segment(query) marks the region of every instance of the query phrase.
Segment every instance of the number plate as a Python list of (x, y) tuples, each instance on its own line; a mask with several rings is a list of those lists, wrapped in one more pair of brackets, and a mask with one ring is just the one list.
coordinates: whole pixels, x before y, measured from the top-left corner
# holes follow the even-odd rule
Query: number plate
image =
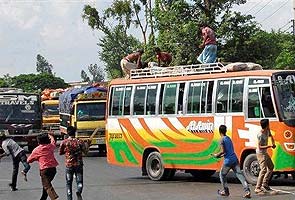
[(97, 144), (105, 144), (105, 139), (103, 138), (96, 138), (98, 139), (94, 139), (96, 145)]

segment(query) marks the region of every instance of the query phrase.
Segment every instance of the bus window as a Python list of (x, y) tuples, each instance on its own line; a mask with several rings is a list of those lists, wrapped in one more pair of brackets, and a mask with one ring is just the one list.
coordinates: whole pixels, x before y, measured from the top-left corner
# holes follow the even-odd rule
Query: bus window
[(212, 111), (212, 95), (214, 82), (213, 81), (207, 82), (203, 82), (202, 87), (202, 94), (201, 109), (201, 113), (211, 113)]
[(271, 117), (275, 117), (275, 114), (273, 104), (270, 93), (270, 88), (268, 87), (258, 87), (254, 88), (250, 88), (248, 92), (248, 118), (258, 118)]
[(181, 83), (179, 84), (178, 97), (178, 107), (177, 111), (178, 109), (178, 114), (182, 114), (183, 112), (183, 99), (184, 91), (185, 83)]
[(188, 101), (187, 112), (188, 114), (199, 113), (200, 111), (200, 100), (201, 94), (200, 96), (201, 90), (202, 82), (193, 82), (189, 84)]
[(165, 84), (163, 95), (162, 110), (162, 114), (175, 114), (176, 110), (176, 97), (177, 87), (177, 83), (168, 83), (170, 84)]
[(133, 114), (136, 115), (144, 115), (145, 101), (146, 92), (147, 86), (145, 85), (135, 86), (134, 103), (133, 102), (134, 107)]
[(124, 101), (124, 106), (123, 115), (130, 115), (130, 103), (132, 91), (132, 86), (128, 86), (125, 88)]
[(156, 102), (156, 98), (157, 90), (158, 86), (156, 85), (149, 85), (148, 88), (147, 92), (146, 109), (146, 114), (149, 115), (155, 115)]
[(236, 80), (231, 80), (231, 85), (230, 100), (230, 104), (229, 112), (242, 112), (243, 110), (243, 98), (244, 84), (244, 80), (242, 79), (234, 79)]
[(122, 110), (123, 100), (124, 87), (116, 87), (112, 88), (112, 93), (111, 110), (111, 115), (113, 116), (117, 115), (121, 115), (122, 114)]
[(269, 87), (264, 87), (266, 88), (262, 88), (262, 94), (261, 92), (262, 97), (261, 100), (262, 102), (263, 112), (266, 118), (267, 117), (275, 117), (275, 113), (272, 100), (271, 96), (270, 89)]
[(228, 108), (228, 100), (229, 94), (230, 80), (220, 80), (219, 82), (218, 80), (217, 88), (216, 105), (217, 106), (216, 111), (218, 113), (223, 113), (227, 112)]

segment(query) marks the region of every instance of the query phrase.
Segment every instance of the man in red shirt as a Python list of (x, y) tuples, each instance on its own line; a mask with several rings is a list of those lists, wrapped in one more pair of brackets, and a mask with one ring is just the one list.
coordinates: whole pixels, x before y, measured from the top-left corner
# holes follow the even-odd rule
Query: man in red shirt
[(39, 165), (41, 180), (43, 187), (42, 195), (40, 199), (41, 200), (46, 200), (48, 196), (49, 196), (51, 200), (55, 200), (59, 198), (55, 191), (51, 183), (51, 182), (54, 178), (56, 174), (56, 167), (58, 163), (54, 156), (54, 151), (56, 147), (56, 144), (53, 136), (52, 133), (46, 134), (45, 133), (38, 136), (37, 135), (37, 140), (39, 144), (32, 152), (30, 156), (28, 157), (27, 162), (30, 163), (36, 161), (40, 164)]
[(209, 27), (205, 25), (201, 25), (200, 29), (201, 29), (203, 41), (201, 45), (198, 47), (203, 48), (204, 48), (202, 52), (197, 59), (200, 63), (212, 63), (216, 62), (217, 54), (217, 50), (216, 39), (214, 31)]
[(160, 48), (158, 47), (156, 47), (155, 50), (156, 55), (158, 63), (158, 66), (161, 67), (161, 62), (163, 63), (162, 66), (162, 67), (166, 67), (169, 66), (172, 61), (172, 55), (166, 52), (161, 52)]
[[(73, 178), (74, 174), (76, 176), (77, 190), (76, 194), (78, 200), (82, 200), (83, 180), (83, 162), (82, 153), (87, 153), (88, 148), (87, 148), (85, 143), (81, 140), (75, 138), (76, 128), (70, 125), (67, 129), (67, 133), (69, 137), (67, 139), (63, 140), (60, 146), (59, 152), (60, 156), (65, 154), (66, 176), (67, 200), (72, 200), (72, 186)], [(91, 141), (92, 140), (88, 140), (88, 144), (90, 145)]]

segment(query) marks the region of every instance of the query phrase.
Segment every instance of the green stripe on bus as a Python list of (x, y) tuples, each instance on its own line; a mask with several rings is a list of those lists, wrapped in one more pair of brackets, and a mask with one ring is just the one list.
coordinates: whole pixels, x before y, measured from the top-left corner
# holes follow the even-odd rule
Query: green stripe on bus
[(122, 156), (122, 154), (126, 154), (125, 155), (129, 162), (136, 164), (138, 164), (138, 162), (133, 155), (125, 141), (117, 142), (112, 142), (114, 141), (110, 142), (110, 145), (113, 150), (115, 154), (115, 157), (118, 162), (123, 163), (125, 162)]
[(167, 159), (172, 157), (173, 158), (192, 158), (205, 157), (209, 155), (211, 155), (209, 154), (215, 152), (220, 149), (218, 141), (214, 141), (214, 139), (211, 143), (211, 144), (206, 150), (201, 152), (187, 153), (162, 153), (162, 157)]
[(295, 166), (295, 158), (294, 156), (287, 153), (281, 146), (282, 145), (277, 145), (277, 148), (275, 152), (274, 159), (274, 164), (275, 170), (283, 170), (292, 167), (294, 168)]
[(218, 160), (214, 158), (210, 157), (207, 158), (209, 159), (199, 160), (176, 160), (168, 159), (164, 159), (164, 163), (168, 164), (185, 165), (206, 165), (216, 163), (218, 162)]

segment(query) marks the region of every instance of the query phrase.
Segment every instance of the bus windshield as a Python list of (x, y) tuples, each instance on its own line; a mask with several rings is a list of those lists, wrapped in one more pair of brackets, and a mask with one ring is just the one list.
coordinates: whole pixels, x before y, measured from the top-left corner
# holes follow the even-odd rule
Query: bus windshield
[(57, 105), (46, 105), (45, 103), (43, 113), (45, 115), (59, 115), (59, 106)]
[(281, 117), (285, 120), (290, 120), (295, 121), (295, 73), (285, 73), (281, 74), (275, 75), (275, 86), (277, 90), (277, 94), (279, 102), (279, 105), (280, 109), (279, 109)]
[(97, 102), (93, 103), (82, 103), (77, 105), (77, 121), (90, 121), (103, 120), (105, 119), (105, 115), (106, 103), (104, 102)]
[(28, 97), (24, 95), (0, 95), (0, 122), (3, 123), (33, 123), (36, 121), (41, 119), (40, 108), (39, 101), (37, 100), (37, 96), (28, 96)]

